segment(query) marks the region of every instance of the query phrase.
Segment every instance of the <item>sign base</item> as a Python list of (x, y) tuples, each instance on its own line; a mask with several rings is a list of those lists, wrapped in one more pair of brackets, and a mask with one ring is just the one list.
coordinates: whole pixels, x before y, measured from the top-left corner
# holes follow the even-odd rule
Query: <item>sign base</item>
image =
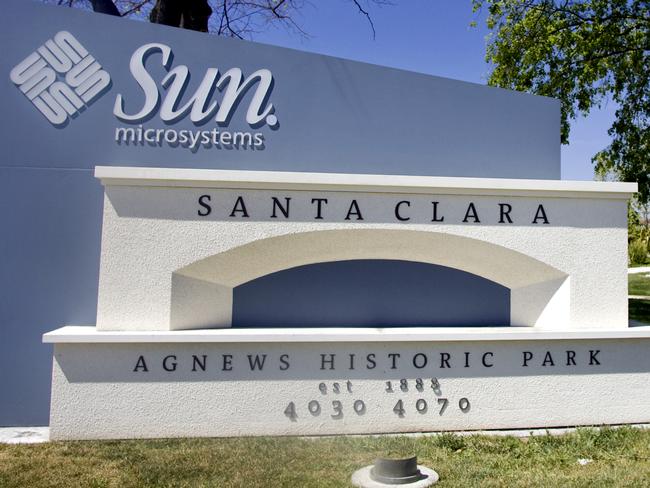
[(50, 427), (52, 439), (87, 439), (354, 434), (497, 429), (519, 429), (602, 424), (643, 423), (650, 421), (650, 326), (619, 330), (541, 331), (530, 328), (400, 329), (213, 330), (161, 332), (98, 332), (92, 327), (65, 327), (45, 335), (45, 341), (55, 343)]

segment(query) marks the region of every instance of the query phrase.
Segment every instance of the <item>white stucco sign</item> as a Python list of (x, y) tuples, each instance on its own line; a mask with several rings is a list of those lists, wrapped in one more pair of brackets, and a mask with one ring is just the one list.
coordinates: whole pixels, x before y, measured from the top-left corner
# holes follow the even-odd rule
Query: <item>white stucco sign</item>
[[(650, 379), (650, 327), (628, 327), (626, 282), (627, 200), (635, 189), (635, 184), (553, 181), (224, 171), (97, 167), (96, 174), (106, 188), (97, 321), (96, 328), (66, 327), (46, 335), (45, 340), (55, 344), (51, 429), (53, 438), (84, 438), (361, 433), (504, 428), (523, 428), (649, 421), (650, 395), (642, 385)], [(510, 320), (501, 327), (468, 327), (250, 329), (232, 328), (233, 290), (239, 285), (278, 271), (316, 263), (359, 259), (395, 259), (442, 265), (485, 278), (510, 289)]]
[[(52, 438), (92, 438), (404, 431), (647, 421), (648, 328), (628, 326), (626, 287), (626, 204), (636, 189), (633, 184), (560, 181), (560, 100), (412, 72), (24, 0), (4, 0), (0, 31), (3, 112), (2, 146), (3, 288), (0, 353), (15, 366), (0, 378), (5, 397), (0, 421), (6, 425), (44, 425), (50, 412)], [(33, 343), (40, 333), (55, 349), (50, 403), (50, 348)]]
[(97, 325), (99, 330), (171, 330), (230, 326), (233, 288), (256, 278), (288, 268), (319, 262), (361, 259), (398, 259), (442, 265), (466, 271), (505, 286), (511, 290), (511, 316), (509, 325), (554, 328), (627, 328), (626, 263), (626, 201), (634, 185), (513, 180), (482, 180), (455, 178), (237, 172), (118, 168), (98, 167), (96, 173), (106, 187)]

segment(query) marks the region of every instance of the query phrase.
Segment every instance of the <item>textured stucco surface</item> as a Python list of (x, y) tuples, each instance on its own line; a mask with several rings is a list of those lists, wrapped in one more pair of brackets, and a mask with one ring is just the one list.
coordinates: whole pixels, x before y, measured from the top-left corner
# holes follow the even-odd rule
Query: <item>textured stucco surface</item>
[[(574, 341), (524, 341), (468, 343), (423, 342), (311, 344), (59, 344), (55, 346), (51, 424), (51, 439), (85, 439), (151, 437), (330, 434), (521, 428), (650, 422), (650, 357), (647, 353), (650, 339), (618, 340), (592, 340)], [(297, 417), (293, 421), (283, 413), (290, 402), (294, 402)], [(334, 370), (322, 362), (321, 354), (334, 354)], [(251, 370), (250, 361), (265, 356), (263, 369)], [(341, 401), (343, 416), (335, 420), (333, 401)], [(310, 401), (317, 401), (321, 412), (314, 416), (307, 410)], [(463, 414), (458, 405), (461, 398), (468, 398), (471, 407)], [(353, 408), (356, 400), (364, 401), (365, 412), (357, 415)], [(148, 371), (134, 371), (140, 356), (144, 358)], [(427, 402), (427, 410), (416, 412), (416, 402), (422, 398)], [(402, 418), (393, 409), (401, 398), (405, 411)], [(567, 351), (574, 351), (576, 365), (567, 365)], [(205, 371), (194, 365), (193, 355), (205, 362)], [(434, 391), (430, 386), (431, 377), (437, 378), (441, 387)], [(440, 416), (441, 398), (448, 398), (449, 404)], [(523, 352), (533, 354), (527, 366), (523, 366)], [(400, 379), (408, 379), (408, 391), (401, 391)], [(597, 364), (590, 365), (590, 351), (596, 351)], [(167, 356), (168, 370), (175, 363), (176, 371), (165, 371), (162, 366)], [(416, 388), (416, 378), (424, 379), (422, 392)], [(399, 354), (394, 370), (389, 353)], [(448, 367), (442, 367), (443, 354), (449, 354)], [(392, 381), (393, 393), (386, 391), (386, 381)], [(354, 369), (350, 369), (350, 354), (354, 354)], [(469, 353), (469, 367), (465, 367), (465, 353)], [(339, 382), (339, 393), (334, 393), (334, 382)], [(282, 355), (289, 366), (283, 371)], [(372, 353), (375, 366), (367, 358)], [(325, 383), (325, 394), (319, 384)]]
[[(508, 190), (496, 195), (450, 195), (262, 190), (107, 186), (105, 200), (97, 323), (99, 330), (159, 330), (231, 326), (232, 287), (276, 271), (312, 263), (358, 259), (400, 259), (441, 265), (467, 271), (505, 286), (511, 290), (511, 324), (552, 328), (627, 328), (626, 253), (626, 199), (569, 195), (565, 198), (544, 196), (509, 196)], [(291, 219), (270, 218), (273, 197), (291, 198)], [(228, 217), (238, 196), (244, 196), (249, 217)], [(328, 198), (328, 205), (323, 220), (314, 220), (313, 198)], [(210, 194), (213, 210), (209, 217), (198, 217), (200, 195)], [(395, 203), (407, 199), (409, 222), (395, 222)], [(344, 220), (352, 198), (356, 199), (365, 220)], [(499, 202), (511, 204), (513, 223), (499, 223)], [(474, 203), (481, 223), (462, 222), (469, 202)], [(539, 203), (544, 205), (550, 224), (532, 223)], [(432, 200), (438, 201), (444, 222), (432, 222)]]
[[(490, 190), (455, 189), (459, 194), (412, 189), (406, 195), (387, 188), (315, 189), (306, 184), (304, 189), (227, 188), (217, 182), (196, 184), (189, 180), (177, 186), (108, 184), (105, 192), (97, 323), (90, 336), (79, 328), (67, 328), (45, 337), (55, 343), (51, 421), (52, 439), (266, 435), (303, 435), (523, 428), (648, 422), (650, 365), (648, 338), (627, 336), (626, 195), (588, 191), (535, 190), (496, 186)], [(440, 340), (428, 335), (434, 327), (409, 336), (407, 328), (379, 343), (367, 333), (357, 341), (345, 342), (346, 329), (340, 329), (336, 340), (257, 340), (265, 333), (249, 329), (196, 332), (184, 329), (231, 327), (233, 288), (271, 273), (308, 264), (359, 259), (403, 260), (442, 265), (477, 275), (511, 289), (511, 325), (527, 326), (532, 335), (494, 341), (487, 331), (466, 329), (467, 338)], [(272, 197), (291, 204), (291, 218), (273, 217)], [(322, 219), (315, 219), (313, 201), (320, 198), (329, 201)], [(510, 204), (512, 223), (499, 222), (499, 204)], [(209, 194), (212, 212), (201, 217), (200, 196)], [(238, 197), (245, 198), (247, 218), (232, 211)], [(549, 223), (534, 223), (538, 206), (543, 204)], [(471, 202), (481, 222), (463, 221)], [(277, 328), (264, 334), (279, 338), (299, 335)], [(352, 198), (364, 219), (348, 218)], [(400, 210), (411, 220), (397, 221), (396, 204), (408, 201)], [(432, 221), (432, 200), (437, 202), (442, 220)], [(227, 343), (219, 341), (219, 332), (240, 334)], [(560, 332), (585, 334), (583, 339), (566, 340)], [(602, 339), (598, 332), (621, 334), (619, 339)], [(180, 340), (182, 334), (196, 334), (196, 341)], [(356, 329), (380, 335), (383, 329)], [(333, 333), (313, 330), (325, 338)], [(433, 377), (441, 388), (430, 388)]]

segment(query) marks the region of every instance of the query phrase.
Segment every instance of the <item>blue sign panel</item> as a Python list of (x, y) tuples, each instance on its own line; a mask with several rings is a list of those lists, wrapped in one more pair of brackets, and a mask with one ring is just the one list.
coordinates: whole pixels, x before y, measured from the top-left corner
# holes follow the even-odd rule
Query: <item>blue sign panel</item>
[[(23, 0), (4, 0), (0, 26), (0, 73), (0, 143), (2, 158), (0, 165), (0, 253), (0, 333), (0, 392), (0, 425), (42, 425), (47, 423), (51, 366), (51, 350), (40, 343), (40, 334), (64, 324), (91, 325), (95, 322), (103, 190), (91, 173), (95, 165), (170, 167), (385, 174), (560, 179), (559, 104), (556, 100), (335, 58), (171, 28)], [(414, 278), (404, 294), (427, 285)], [(506, 297), (494, 312), (498, 315), (506, 310)], [(252, 289), (254, 298), (263, 284), (258, 283)]]
[(326, 172), (560, 179), (559, 103), (552, 99), (367, 64), (80, 11), (11, 0), (1, 20), (0, 41), (6, 49), (0, 61), (4, 76), (0, 91), (4, 114), (1, 134), (5, 165), (17, 166), (85, 168), (100, 164)]

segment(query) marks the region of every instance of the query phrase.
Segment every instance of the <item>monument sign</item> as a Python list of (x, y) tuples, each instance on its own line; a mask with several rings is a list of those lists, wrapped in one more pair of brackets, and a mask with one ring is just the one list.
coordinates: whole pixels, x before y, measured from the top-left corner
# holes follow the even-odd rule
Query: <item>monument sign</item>
[[(4, 162), (1, 194), (13, 196), (1, 214), (7, 222), (6, 263), (19, 263), (5, 287), (13, 307), (0, 316), (11, 332), (17, 316), (31, 330), (44, 321), (64, 326), (42, 336), (54, 346), (50, 420), (52, 439), (365, 433), (542, 427), (650, 422), (650, 326), (629, 327), (627, 315), (627, 202), (637, 189), (633, 183), (560, 181), (559, 104), (556, 100), (355, 62), (17, 0), (8, 0), (0, 37), (7, 51), (0, 62), (6, 75), (0, 96), (11, 121), (1, 132)], [(304, 311), (286, 324), (277, 318), (279, 309)], [(241, 300), (241, 291), (254, 285), (258, 302)], [(53, 285), (36, 297), (33, 283), (43, 283), (51, 276)], [(27, 339), (12, 336), (1, 347), (14, 350)], [(320, 290), (305, 304), (301, 289), (314, 285)], [(412, 264), (432, 270), (416, 279)], [(10, 379), (18, 385), (23, 368), (15, 367)], [(19, 416), (17, 403), (5, 418)], [(354, 288), (360, 274), (367, 285)]]
[[(51, 426), (53, 438), (93, 438), (364, 433), (540, 427), (648, 421), (650, 330), (646, 327), (628, 328), (626, 283), (627, 201), (635, 189), (635, 184), (561, 181), (107, 167), (97, 166), (96, 175), (106, 188), (97, 327), (65, 327), (44, 336), (55, 345)], [(510, 320), (501, 327), (459, 327), (364, 328), (338, 327), (247, 329), (232, 328), (233, 288), (281, 270), (324, 262), (360, 259), (416, 261), (460, 269), (498, 283), (510, 289)]]

